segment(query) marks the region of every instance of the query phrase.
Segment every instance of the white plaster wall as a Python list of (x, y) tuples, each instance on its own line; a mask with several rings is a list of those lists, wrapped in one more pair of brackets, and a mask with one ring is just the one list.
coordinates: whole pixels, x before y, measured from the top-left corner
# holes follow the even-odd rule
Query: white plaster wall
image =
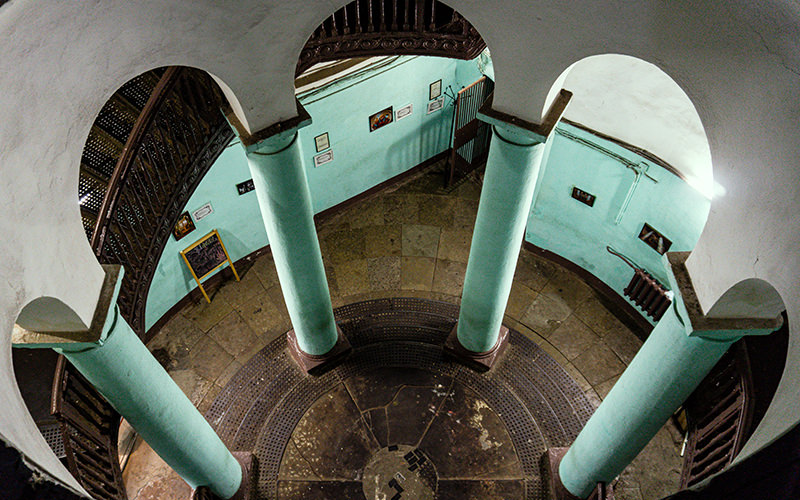
[(699, 117), (690, 99), (672, 79), (655, 65), (630, 56), (618, 54), (604, 54), (586, 58), (574, 64), (562, 75), (550, 91), (545, 108), (549, 107), (561, 88), (573, 91), (573, 96), (564, 114), (566, 118), (653, 153), (676, 169), (690, 185), (710, 200), (713, 193), (713, 185), (710, 149)]
[[(297, 55), (314, 26), (347, 0), (294, 2), (273, 0), (153, 0), (13, 1), (0, 8), (0, 89), (0, 178), (2, 250), (0, 301), (0, 400), (0, 435), (46, 469), (67, 478), (34, 434), (11, 376), (8, 340), (14, 320), (25, 303), (42, 295), (60, 298), (87, 322), (102, 283), (102, 273), (91, 254), (81, 228), (76, 200), (79, 161), (83, 142), (102, 103), (126, 80), (153, 67), (179, 64), (203, 68), (221, 79), (236, 97), (242, 118), (253, 131), (294, 114), (293, 75)], [(751, 452), (799, 421), (796, 392), (800, 384), (800, 346), (796, 335), (800, 312), (796, 282), (800, 268), (800, 195), (797, 177), (800, 112), (800, 8), (796, 2), (741, 0), (722, 2), (674, 1), (577, 1), (451, 0), (452, 4), (478, 28), (491, 48), (497, 80), (495, 107), (530, 120), (537, 120), (553, 82), (571, 64), (593, 54), (626, 53), (658, 65), (684, 89), (698, 110), (711, 146), (715, 178), (728, 192), (713, 202), (707, 227), (688, 264), (705, 310), (733, 284), (755, 276), (774, 285), (788, 306), (792, 334), (790, 359), (776, 401), (748, 447)]]

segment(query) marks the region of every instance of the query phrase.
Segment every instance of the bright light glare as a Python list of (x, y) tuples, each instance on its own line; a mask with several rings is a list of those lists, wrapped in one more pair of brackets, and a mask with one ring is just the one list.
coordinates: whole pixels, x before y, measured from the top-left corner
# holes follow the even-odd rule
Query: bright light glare
[(727, 191), (724, 186), (715, 181), (714, 180), (713, 185), (712, 199), (718, 198), (722, 197), (726, 195)]

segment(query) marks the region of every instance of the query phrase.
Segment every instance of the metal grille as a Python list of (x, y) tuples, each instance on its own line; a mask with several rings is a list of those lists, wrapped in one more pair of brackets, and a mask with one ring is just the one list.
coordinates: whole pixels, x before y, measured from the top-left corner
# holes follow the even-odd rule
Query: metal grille
[(127, 500), (126, 492), (120, 469), (117, 445), (120, 420), (120, 416), (86, 379), (82, 376), (61, 356), (57, 364), (52, 405), (53, 414), (59, 422), (64, 453), (66, 457), (69, 470), (87, 492), (96, 500)]
[(353, 376), (364, 376), (387, 367), (406, 367), (420, 369), (444, 376), (466, 387), (489, 405), (503, 422), (511, 438), (525, 478), (526, 498), (540, 500), (546, 498), (547, 493), (540, 475), (540, 461), (547, 446), (563, 446), (572, 441), (593, 410), (578, 386), (560, 366), (533, 342), (516, 332), (511, 332), (511, 344), (499, 366), (483, 375), (461, 366), (445, 356), (441, 346), (454, 323), (459, 309), (453, 304), (417, 299), (380, 299), (343, 306), (335, 311), (337, 320), (355, 349), (344, 362), (320, 377), (303, 375), (287, 354), (285, 337), (275, 340), (254, 357), (235, 375), (213, 403), (206, 416), (226, 443), (234, 449), (256, 452), (259, 465), (259, 496), (266, 499), (277, 498), (279, 471), (285, 448), (297, 423), (316, 400)]
[(39, 424), (39, 430), (47, 443), (55, 455), (60, 459), (66, 457), (60, 424), (56, 422), (51, 423)]
[(452, 152), (450, 160), (450, 173), (447, 185), (455, 184), (471, 172), (485, 164), (488, 157), (489, 146), (492, 134), (490, 126), (477, 118), (478, 110), (493, 91), (494, 83), (486, 77), (482, 78), (458, 92), (453, 128), (454, 130)]
[(688, 399), (685, 406), (689, 423), (689, 438), (681, 482), (681, 489), (690, 487), (723, 470), (730, 464), (743, 446), (752, 418), (752, 383), (748, 355), (744, 342), (739, 341), (727, 352)]

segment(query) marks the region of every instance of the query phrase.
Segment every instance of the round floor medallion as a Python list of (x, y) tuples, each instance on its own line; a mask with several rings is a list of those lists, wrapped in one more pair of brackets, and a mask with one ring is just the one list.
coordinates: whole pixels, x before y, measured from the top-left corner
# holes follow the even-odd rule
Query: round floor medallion
[(391, 445), (377, 451), (372, 457), (365, 469), (363, 479), (363, 487), (365, 498), (369, 500), (387, 500), (403, 498), (412, 498), (418, 500), (431, 500), (435, 498), (437, 478), (435, 466), (423, 451), (407, 445)]
[(287, 354), (285, 336), (270, 344), (250, 360), (225, 387), (206, 416), (230, 449), (255, 451), (259, 463), (258, 498), (266, 500), (385, 500), (418, 499), (545, 500), (548, 496), (540, 465), (546, 448), (569, 445), (593, 410), (581, 389), (558, 364), (535, 343), (512, 330), (504, 356), (490, 372), (478, 373), (446, 356), (441, 346), (456, 322), (458, 307), (452, 304), (399, 297), (350, 304), (336, 310), (336, 321), (354, 348), (348, 357), (329, 371), (313, 376), (305, 375)]

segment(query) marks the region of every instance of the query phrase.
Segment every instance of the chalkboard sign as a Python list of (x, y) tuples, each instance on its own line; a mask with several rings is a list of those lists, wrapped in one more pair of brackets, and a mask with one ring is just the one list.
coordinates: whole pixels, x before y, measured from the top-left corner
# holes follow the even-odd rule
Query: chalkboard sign
[(210, 304), (210, 300), (202, 285), (201, 280), (226, 263), (229, 263), (237, 281), (239, 281), (239, 277), (228, 254), (217, 230), (213, 230), (184, 250), (180, 252), (205, 298)]

